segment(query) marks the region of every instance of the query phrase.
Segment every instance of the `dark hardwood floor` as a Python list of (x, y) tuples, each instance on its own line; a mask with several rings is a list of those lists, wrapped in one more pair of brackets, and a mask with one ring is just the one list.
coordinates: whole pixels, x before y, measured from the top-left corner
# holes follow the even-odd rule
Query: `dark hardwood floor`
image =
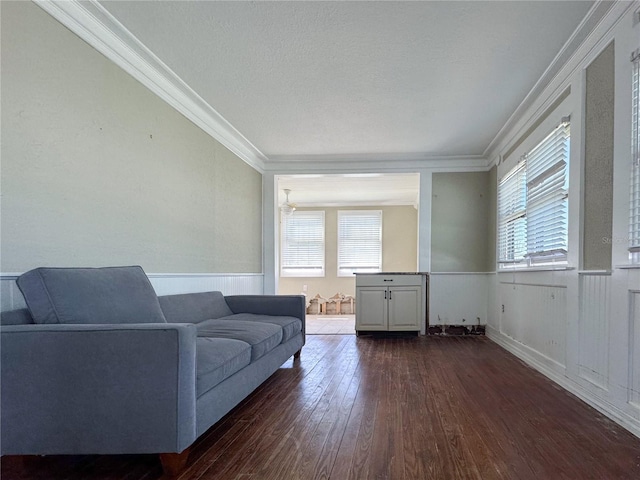
[[(640, 479), (640, 440), (518, 360), (485, 337), (401, 337), (309, 336), (299, 361), (290, 360), (260, 388), (195, 443), (180, 480), (230, 479), (392, 479)], [(3, 462), (2, 479), (83, 480), (155, 480), (163, 478), (157, 455), (133, 455), (127, 456), (27, 457), (18, 476), (7, 462)]]

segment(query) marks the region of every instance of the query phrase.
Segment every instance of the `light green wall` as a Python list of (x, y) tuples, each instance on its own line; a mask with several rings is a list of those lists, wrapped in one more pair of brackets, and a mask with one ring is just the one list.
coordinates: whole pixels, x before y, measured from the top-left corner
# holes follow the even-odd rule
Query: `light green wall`
[(432, 179), (431, 269), (434, 272), (486, 272), (495, 270), (495, 189), (489, 185), (495, 180), (495, 173), (487, 172), (466, 172), (464, 173), (434, 173)]
[(416, 271), (417, 265), (417, 210), (411, 206), (387, 206), (383, 207), (357, 208), (333, 208), (299, 209), (303, 210), (325, 210), (325, 278), (279, 277), (278, 294), (300, 294), (303, 290), (303, 285), (307, 285), (307, 294), (308, 298), (314, 297), (318, 293), (326, 299), (338, 293), (355, 296), (355, 277), (337, 277), (337, 220), (338, 210), (363, 210), (367, 209), (382, 210), (383, 242), (382, 258), (384, 271)]
[(140, 263), (147, 272), (211, 272), (246, 273), (262, 271), (262, 176), (31, 2), (1, 2), (2, 131), (1, 272), (21, 272), (37, 266), (91, 266)]

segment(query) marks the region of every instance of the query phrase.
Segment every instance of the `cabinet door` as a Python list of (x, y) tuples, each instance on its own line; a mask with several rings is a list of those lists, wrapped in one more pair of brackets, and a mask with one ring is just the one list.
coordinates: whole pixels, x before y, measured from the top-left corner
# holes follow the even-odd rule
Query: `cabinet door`
[(389, 307), (389, 322), (388, 329), (397, 331), (406, 330), (420, 330), (421, 326), (421, 302), (422, 300), (421, 287), (413, 286), (415, 287), (408, 286), (406, 287), (394, 287), (390, 288), (389, 293), (390, 293), (388, 303)]
[(356, 289), (356, 330), (386, 330), (388, 313), (387, 310), (387, 289), (378, 287), (360, 287)]

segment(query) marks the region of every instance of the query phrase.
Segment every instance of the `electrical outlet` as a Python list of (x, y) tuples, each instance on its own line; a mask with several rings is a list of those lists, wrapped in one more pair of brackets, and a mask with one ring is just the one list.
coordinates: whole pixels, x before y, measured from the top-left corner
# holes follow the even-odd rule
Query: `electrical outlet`
[(308, 290), (308, 286), (307, 284), (303, 284), (302, 290), (303, 292), (307, 292)]

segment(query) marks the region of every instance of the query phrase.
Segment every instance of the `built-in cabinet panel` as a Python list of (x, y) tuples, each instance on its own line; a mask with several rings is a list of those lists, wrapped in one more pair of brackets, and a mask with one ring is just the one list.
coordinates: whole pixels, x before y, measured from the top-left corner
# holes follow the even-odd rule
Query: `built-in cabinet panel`
[(422, 288), (419, 286), (409, 286), (405, 287), (391, 287), (388, 291), (388, 329), (391, 331), (420, 330), (420, 325), (422, 302)]
[(388, 304), (386, 296), (387, 291), (385, 287), (356, 287), (356, 313), (357, 329), (366, 330), (387, 330), (388, 316)]

